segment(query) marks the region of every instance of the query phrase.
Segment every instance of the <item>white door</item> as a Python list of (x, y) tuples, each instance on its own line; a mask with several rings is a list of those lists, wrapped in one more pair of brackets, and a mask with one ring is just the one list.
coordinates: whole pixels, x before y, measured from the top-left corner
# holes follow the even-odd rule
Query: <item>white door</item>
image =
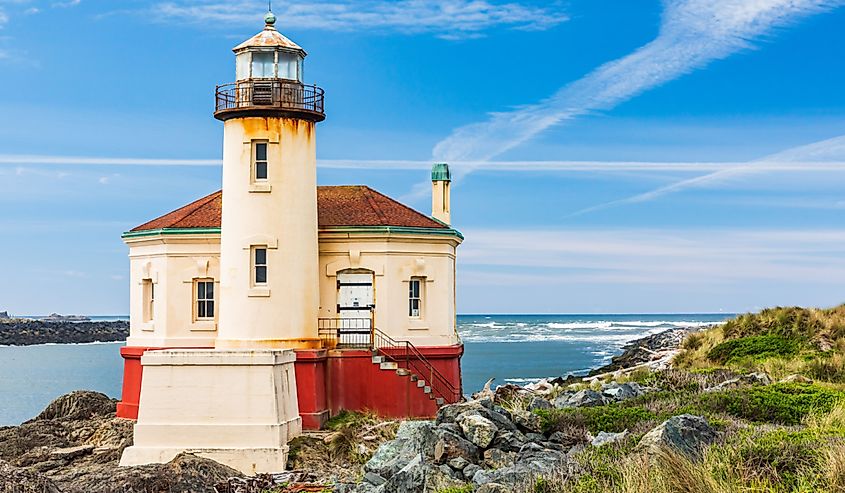
[(372, 326), (372, 321), (374, 306), (374, 298), (373, 277), (372, 273), (338, 273), (338, 301), (337, 308), (340, 321), (340, 343), (350, 345), (369, 345)]

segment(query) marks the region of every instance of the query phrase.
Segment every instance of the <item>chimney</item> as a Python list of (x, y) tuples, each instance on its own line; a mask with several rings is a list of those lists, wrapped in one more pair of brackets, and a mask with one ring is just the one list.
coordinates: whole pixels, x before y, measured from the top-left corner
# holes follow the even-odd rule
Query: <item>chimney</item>
[(450, 226), (450, 192), (451, 176), (448, 164), (444, 163), (435, 163), (432, 168), (432, 217)]

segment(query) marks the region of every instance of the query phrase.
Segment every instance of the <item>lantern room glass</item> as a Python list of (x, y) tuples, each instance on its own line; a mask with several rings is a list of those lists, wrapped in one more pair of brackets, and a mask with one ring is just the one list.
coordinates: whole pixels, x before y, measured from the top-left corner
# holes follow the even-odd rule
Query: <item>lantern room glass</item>
[(252, 78), (275, 78), (275, 52), (252, 52)]
[(303, 57), (298, 53), (283, 51), (252, 50), (239, 53), (236, 57), (236, 74), (237, 80), (244, 80), (252, 78), (277, 78), (301, 82), (303, 78)]

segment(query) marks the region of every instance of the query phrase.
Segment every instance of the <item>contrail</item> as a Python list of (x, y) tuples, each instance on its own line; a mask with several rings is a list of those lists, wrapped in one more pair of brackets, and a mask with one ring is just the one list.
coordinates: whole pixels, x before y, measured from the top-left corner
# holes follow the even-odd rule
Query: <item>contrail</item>
[(779, 165), (784, 169), (798, 171), (808, 171), (817, 170), (819, 164), (828, 165), (827, 170), (845, 171), (845, 136), (839, 136), (831, 139), (793, 148), (741, 165), (717, 171), (701, 176), (676, 182), (644, 193), (582, 209), (571, 214), (570, 217), (628, 204), (647, 202), (669, 194), (697, 187), (701, 187), (739, 175), (778, 169)]
[(554, 125), (592, 112), (608, 110), (642, 93), (742, 50), (752, 48), (752, 40), (767, 35), (804, 17), (829, 10), (842, 4), (843, 0), (666, 0), (658, 37), (627, 56), (605, 64), (583, 78), (568, 85), (546, 100), (510, 111), (491, 114), (487, 121), (458, 128), (448, 137), (434, 147), (433, 155), (436, 161), (487, 161), (521, 144)]

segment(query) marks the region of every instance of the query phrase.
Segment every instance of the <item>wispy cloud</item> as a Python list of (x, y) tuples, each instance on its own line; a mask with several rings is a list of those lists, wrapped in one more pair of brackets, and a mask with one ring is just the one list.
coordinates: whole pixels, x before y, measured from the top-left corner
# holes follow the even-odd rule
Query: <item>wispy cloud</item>
[[(567, 15), (555, 7), (539, 7), (516, 2), (495, 3), (484, 0), (336, 0), (332, 1), (290, 1), (278, 5), (276, 13), (281, 25), (295, 26), (299, 29), (311, 29), (331, 31), (374, 31), (397, 32), (409, 34), (432, 33), (444, 39), (456, 39), (482, 36), (485, 31), (498, 27), (522, 30), (546, 30), (567, 20)], [(181, 1), (158, 2), (149, 10), (153, 17), (162, 20), (195, 23), (226, 27), (255, 27), (258, 14), (266, 7), (266, 2), (254, 0), (226, 1), (215, 0), (195, 1)]]
[[(450, 166), (453, 170), (478, 169), (503, 172), (644, 172), (701, 172), (724, 173), (736, 171), (747, 171), (751, 163), (744, 161), (736, 162), (668, 161), (617, 161), (533, 160), (493, 161), (451, 161)], [(221, 159), (193, 159), (126, 157), (97, 157), (54, 155), (0, 154), (0, 166), (12, 165), (21, 170), (30, 165), (95, 166), (136, 166), (217, 167), (222, 165)], [(779, 155), (753, 162), (755, 172), (832, 172), (845, 171), (845, 152), (838, 156), (829, 156), (829, 160), (824, 160), (819, 155), (802, 160), (797, 158), (787, 160), (782, 158), (774, 159)], [(318, 159), (318, 167), (326, 169), (343, 169), (417, 171), (430, 170), (433, 160), (339, 159)]]
[(552, 126), (595, 111), (607, 110), (642, 93), (739, 51), (753, 47), (752, 41), (809, 15), (825, 11), (842, 4), (843, 0), (666, 0), (660, 31), (656, 39), (623, 58), (605, 64), (583, 78), (568, 85), (546, 100), (508, 112), (493, 113), (487, 121), (459, 128), (433, 149), (435, 159), (450, 161), (487, 161), (521, 144)]
[(845, 171), (845, 136), (840, 136), (831, 139), (793, 148), (750, 162), (713, 172), (693, 178), (679, 181), (633, 196), (604, 203), (577, 211), (572, 215), (580, 215), (619, 206), (651, 201), (670, 194), (677, 193), (690, 189), (711, 186), (744, 175), (765, 172), (773, 166), (782, 166), (799, 171), (812, 171), (817, 164), (826, 163), (833, 170)]
[(140, 166), (221, 166), (221, 159), (180, 159), (138, 158), (87, 157), (81, 156), (41, 155), (0, 154), (0, 165), (67, 165)]
[(460, 262), (463, 284), (468, 281), (463, 274), (469, 271), (481, 276), (495, 268), (495, 277), (501, 272), (530, 277), (528, 282), (563, 284), (576, 282), (587, 283), (661, 284), (671, 285), (691, 283), (738, 283), (764, 280), (792, 282), (799, 278), (804, 282), (832, 283), (845, 276), (845, 232), (839, 230), (813, 229), (767, 230), (700, 229), (669, 229), (473, 230), (464, 230), (467, 239), (461, 248)]

